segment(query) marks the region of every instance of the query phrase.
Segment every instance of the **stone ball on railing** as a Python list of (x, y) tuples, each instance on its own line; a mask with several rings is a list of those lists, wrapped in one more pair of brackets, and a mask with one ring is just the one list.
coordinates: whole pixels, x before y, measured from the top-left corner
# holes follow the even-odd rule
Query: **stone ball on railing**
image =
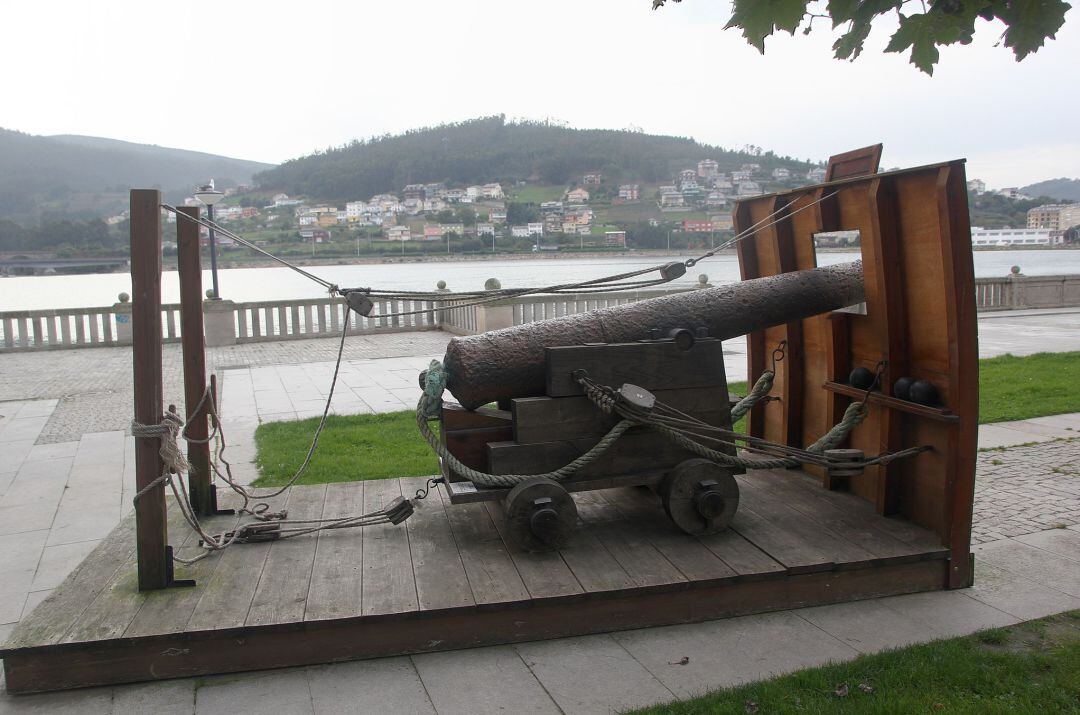
[(1017, 265), (1013, 265), (1010, 270), (1011, 274), (1014, 275), (1020, 275), (1021, 273), (1021, 267)]
[(446, 285), (447, 287), (446, 281), (440, 279), (437, 283), (437, 289), (440, 290), (446, 290)]
[(698, 283), (696, 288), (704, 288), (711, 287), (711, 284), (709, 282), (709, 278), (707, 274), (699, 274), (698, 279)]
[(130, 300), (130, 295), (125, 292), (121, 292), (118, 296), (118, 301), (121, 303), (128, 303)]
[(206, 298), (210, 300), (214, 300), (215, 298), (215, 294), (213, 288), (205, 290), (205, 294)]
[(490, 278), (485, 281), (484, 289), (488, 291), (501, 290), (501, 282), (496, 278)]

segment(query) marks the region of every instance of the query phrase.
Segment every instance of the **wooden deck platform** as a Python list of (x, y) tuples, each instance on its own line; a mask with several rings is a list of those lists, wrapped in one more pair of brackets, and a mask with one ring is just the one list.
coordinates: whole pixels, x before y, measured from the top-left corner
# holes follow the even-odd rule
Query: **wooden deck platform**
[[(136, 585), (133, 522), (127, 519), (16, 629), (2, 654), (8, 691), (31, 692), (387, 656), (687, 622), (801, 606), (944, 588), (948, 577), (948, 553), (934, 534), (901, 519), (877, 516), (871, 504), (855, 496), (821, 489), (819, 480), (797, 471), (755, 471), (739, 477), (743, 497), (732, 530), (712, 537), (694, 538), (675, 530), (652, 493), (640, 487), (576, 493), (581, 522), (568, 548), (540, 556), (521, 552), (504, 539), (501, 504), (450, 504), (436, 489), (404, 527), (386, 525), (235, 547), (176, 573), (195, 579), (198, 586), (139, 594)], [(402, 479), (293, 488), (286, 504), (292, 517), (336, 516), (379, 508), (399, 494), (410, 495), (424, 480)], [(193, 553), (194, 540), (174, 517), (169, 531), (184, 553)], [(214, 529), (231, 527), (231, 517), (215, 517)]]

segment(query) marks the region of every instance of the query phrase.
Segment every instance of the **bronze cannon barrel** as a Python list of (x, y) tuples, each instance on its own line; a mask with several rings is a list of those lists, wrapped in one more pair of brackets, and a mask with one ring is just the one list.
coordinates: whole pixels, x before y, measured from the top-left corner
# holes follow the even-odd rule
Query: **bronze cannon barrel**
[(502, 399), (543, 395), (545, 390), (545, 347), (634, 341), (648, 338), (652, 329), (659, 329), (662, 335), (675, 328), (706, 328), (710, 337), (728, 339), (758, 330), (853, 305), (864, 300), (862, 261), (816, 268), (638, 301), (634, 303), (496, 330), (477, 335), (452, 338), (443, 361), (449, 376), (447, 389), (468, 410)]

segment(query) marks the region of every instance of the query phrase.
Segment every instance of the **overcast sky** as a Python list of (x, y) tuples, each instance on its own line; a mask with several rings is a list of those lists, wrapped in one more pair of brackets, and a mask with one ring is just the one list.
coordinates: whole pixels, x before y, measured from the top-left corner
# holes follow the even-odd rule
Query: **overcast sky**
[(640, 128), (649, 133), (691, 136), (703, 142), (736, 148), (751, 144), (801, 158), (823, 159), (832, 153), (883, 141), (885, 168), (967, 157), (969, 177), (981, 177), (995, 188), (1062, 176), (1080, 177), (1080, 137), (1077, 120), (1080, 97), (1080, 15), (1072, 9), (1058, 38), (1019, 65), (1005, 47), (993, 48), (1002, 27), (983, 22), (972, 46), (945, 48), (934, 78), (925, 77), (902, 56), (882, 54), (890, 29), (878, 29), (855, 64), (831, 59), (832, 34), (824, 24), (809, 37), (783, 35), (768, 39), (763, 57), (735, 32), (721, 30), (731, 11), (727, 0), (688, 0), (652, 12), (649, 0), (427, 0), (181, 3), (158, 1), (39, 2), (0, 0), (5, 37), (0, 53), (5, 71), (0, 126), (36, 134), (86, 134), (277, 162), (357, 138), (490, 114), (563, 121), (574, 127)]

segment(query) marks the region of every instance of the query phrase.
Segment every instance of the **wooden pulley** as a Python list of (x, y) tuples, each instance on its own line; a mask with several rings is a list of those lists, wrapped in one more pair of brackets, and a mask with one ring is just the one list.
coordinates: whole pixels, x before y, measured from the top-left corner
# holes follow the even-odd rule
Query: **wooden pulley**
[(858, 449), (829, 449), (824, 451), (824, 456), (834, 461), (851, 463), (851, 466), (832, 466), (828, 467), (828, 472), (831, 477), (845, 477), (856, 476), (863, 473), (865, 468), (861, 463), (865, 461), (865, 455), (863, 451)]
[(674, 523), (687, 534), (706, 535), (720, 532), (731, 523), (739, 504), (739, 489), (738, 484), (731, 472), (707, 459), (689, 459), (679, 464), (666, 475), (660, 486), (660, 494), (665, 511)]
[(530, 552), (538, 552), (554, 550), (562, 547), (568, 539), (577, 522), (577, 510), (575, 502), (566, 489), (552, 480), (545, 478), (535, 478), (520, 483), (511, 489), (505, 499), (505, 507), (510, 535), (521, 547)]

